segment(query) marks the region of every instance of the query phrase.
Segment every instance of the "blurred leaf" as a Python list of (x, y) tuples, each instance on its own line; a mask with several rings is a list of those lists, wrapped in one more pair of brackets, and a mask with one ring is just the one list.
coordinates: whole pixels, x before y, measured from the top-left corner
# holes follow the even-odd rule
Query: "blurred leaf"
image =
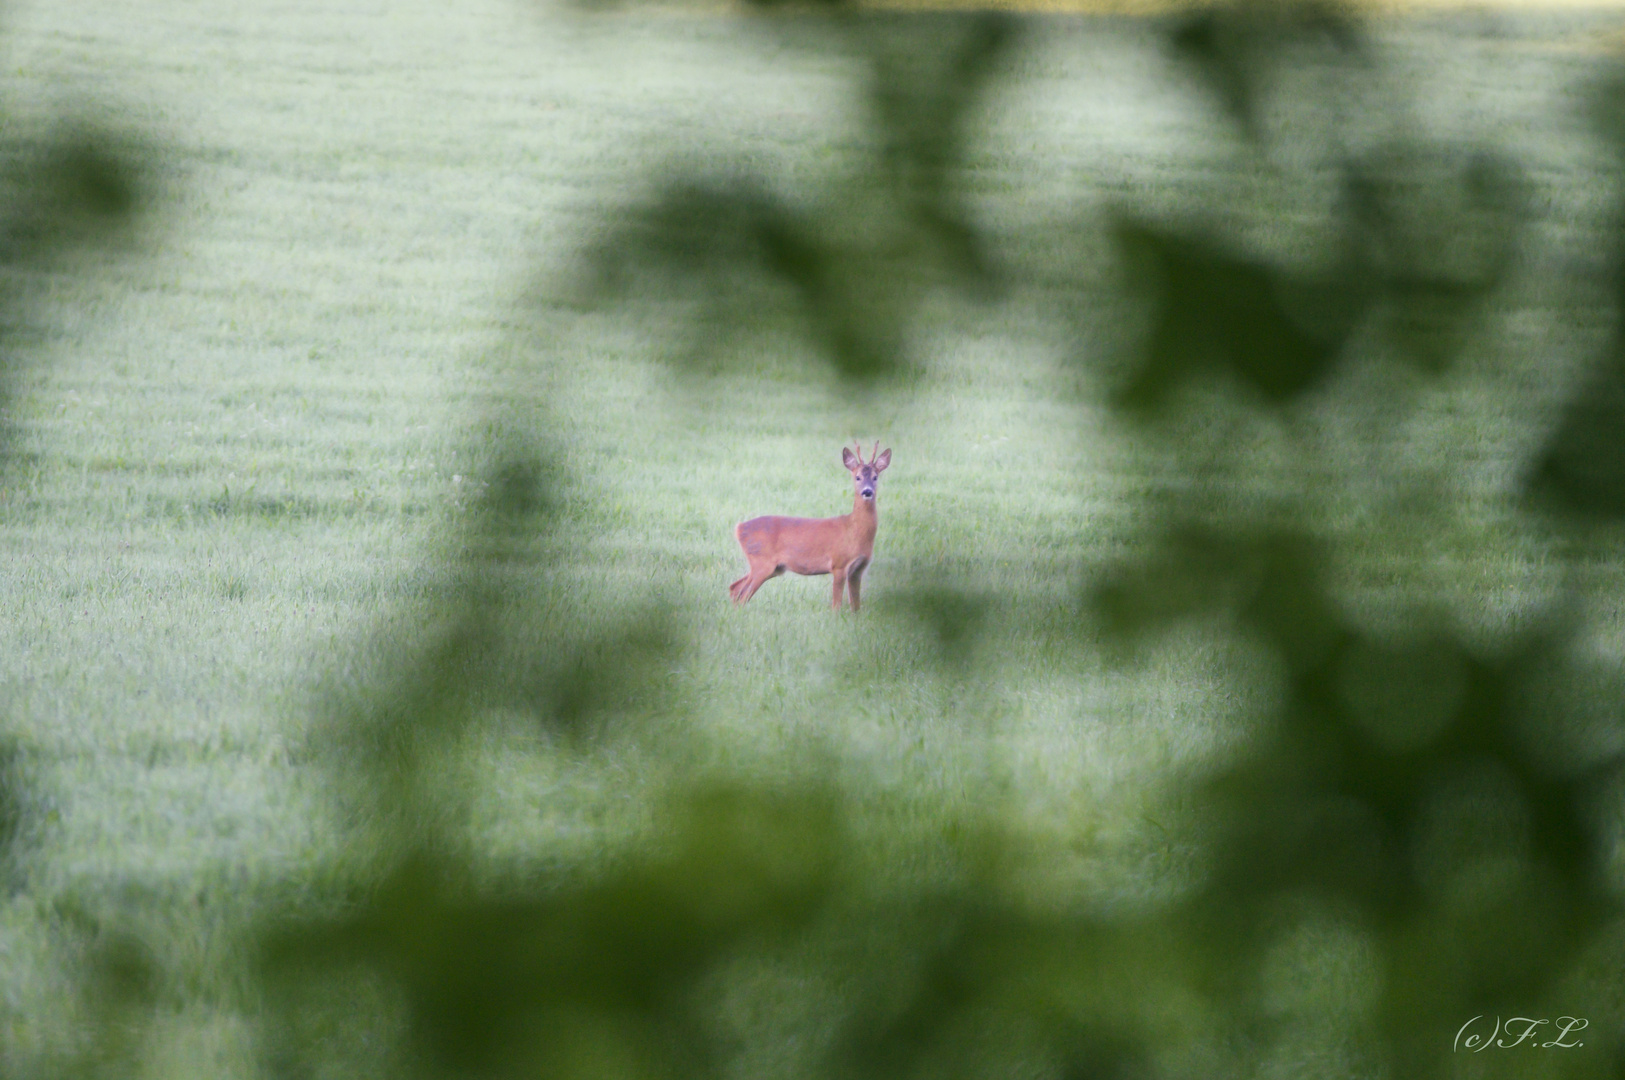
[(1485, 321), (1477, 306), (1507, 279), (1519, 251), (1529, 216), (1530, 184), (1522, 169), (1505, 154), (1488, 148), (1393, 141), (1351, 164), (1348, 184), (1361, 256), (1374, 279), (1381, 282), (1392, 330), (1411, 364), (1433, 375), (1445, 370), (1464, 349), (1472, 329)]
[[(873, 34), (874, 62), (869, 95), (883, 145), (880, 168), (898, 194), (901, 212), (912, 217), (923, 237), (931, 242), (931, 256), (951, 267), (955, 277), (985, 290), (996, 286), (999, 279), (961, 196), (959, 171), (966, 163), (969, 122), (992, 90), (1003, 63), (1019, 41), (1019, 24), (1006, 13), (983, 12), (972, 15), (907, 16), (902, 22), (906, 30), (903, 47), (895, 47), (892, 33)], [(891, 29), (888, 20), (873, 29)]]
[(1360, 54), (1365, 48), (1362, 32), (1343, 7), (1317, 0), (1233, 0), (1182, 18), (1173, 27), (1170, 40), (1175, 52), (1196, 67), (1228, 113), (1254, 143), (1261, 141), (1259, 84), (1267, 75), (1286, 43), (1299, 38), (1325, 42), (1344, 54)]
[[(93, 127), (66, 122), (42, 136), (29, 137), (7, 132), (0, 140), (0, 270), (36, 272), (68, 252), (92, 244), (107, 245), (125, 236), (143, 203), (148, 167), (142, 151), (128, 139)], [(31, 301), (11, 275), (0, 283), (0, 346), (17, 329), (32, 322)], [(17, 356), (12, 347), (0, 350), (0, 467), (10, 453), (11, 415), (8, 408)]]
[(987, 629), (990, 602), (987, 597), (962, 590), (940, 586), (893, 594), (891, 609), (903, 616), (906, 621), (923, 629), (927, 638), (935, 647), (939, 660), (950, 669), (963, 671), (973, 658), (976, 646)]
[(1567, 516), (1598, 522), (1616, 521), (1625, 516), (1625, 342), (1616, 337), (1602, 366), (1569, 401), (1528, 478), (1527, 487), (1536, 502)]
[(11, 887), (13, 847), (21, 841), (24, 826), (23, 789), (22, 771), (20, 766), (21, 752), (16, 740), (8, 734), (0, 734), (0, 886), (9, 892)]
[(704, 373), (724, 366), (749, 335), (800, 336), (814, 347), (840, 379), (856, 385), (914, 373), (906, 351), (911, 321), (925, 298), (943, 286), (988, 291), (998, 280), (959, 189), (969, 123), (1015, 37), (1013, 20), (992, 13), (975, 16), (864, 16), (851, 25), (851, 48), (868, 62), (876, 147), (852, 174), (831, 174), (811, 182), (793, 202), (752, 176), (704, 175), (683, 167), (667, 168), (647, 203), (626, 213), (590, 247), (583, 276), (587, 306), (686, 303), (695, 308), (691, 337), (672, 350), (681, 368)]
[(11, 264), (45, 259), (57, 252), (89, 242), (103, 242), (121, 233), (144, 201), (144, 170), (139, 162), (143, 153), (110, 133), (85, 127), (65, 126), (42, 141), (12, 142), (0, 151), (0, 261)]
[(679, 796), (669, 810), (669, 841), (660, 855), (634, 861), (600, 880), (486, 891), (467, 887), (467, 869), (422, 850), (405, 859), (356, 914), (274, 931), (266, 938), (265, 964), (284, 995), (284, 1009), (299, 1012), (301, 985), (335, 963), (363, 962), (398, 985), (408, 1006), (408, 1036), (430, 1061), (451, 1070), (506, 1075), (505, 1062), (547, 1062), (555, 1074), (592, 1076), (597, 1053), (560, 1055), (546, 1043), (576, 1026), (610, 1032), (651, 1075), (703, 1065), (708, 1045), (687, 1000), (695, 979), (742, 940), (764, 941), (805, 924), (833, 885), (834, 854), (841, 846), (838, 806), (824, 792), (724, 785), (699, 785)]
[(677, 179), (599, 244), (589, 259), (595, 303), (671, 298), (700, 303), (702, 312), (682, 363), (687, 369), (707, 370), (732, 348), (734, 335), (764, 327), (807, 336), (842, 378), (867, 380), (897, 372), (902, 364), (901, 292), (908, 285), (877, 247), (834, 230), (749, 182), (702, 183)]
[(1175, 390), (1188, 380), (1227, 376), (1268, 404), (1278, 406), (1318, 385), (1328, 376), (1354, 323), (1374, 297), (1370, 281), (1355, 271), (1318, 280), (1302, 278), (1260, 262), (1231, 254), (1213, 242), (1122, 219), (1115, 226), (1116, 245), (1150, 304), (1151, 326), (1128, 379), (1115, 395), (1117, 405), (1134, 412), (1154, 412), (1164, 407)]
[(1293, 673), (1320, 669), (1347, 634), (1324, 582), (1326, 550), (1313, 540), (1288, 529), (1257, 528), (1236, 520), (1228, 531), (1191, 525), (1169, 526), (1141, 559), (1105, 568), (1085, 600), (1111, 642), (1131, 646), (1178, 621), (1215, 612), (1232, 612), (1280, 654)]

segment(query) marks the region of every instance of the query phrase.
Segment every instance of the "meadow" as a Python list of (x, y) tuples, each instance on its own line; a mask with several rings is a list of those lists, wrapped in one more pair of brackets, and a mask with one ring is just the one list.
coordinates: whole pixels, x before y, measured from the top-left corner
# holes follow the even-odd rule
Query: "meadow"
[[(1151, 436), (1108, 406), (1109, 357), (1149, 316), (1106, 299), (1120, 284), (1097, 213), (1112, 204), (1158, 220), (1245, 205), (1220, 226), (1265, 253), (1317, 244), (1332, 182), (1288, 144), (1269, 180), (1236, 168), (1244, 146), (1165, 46), (1163, 24), (1114, 17), (1035, 20), (1003, 79), (966, 121), (965, 199), (1018, 287), (982, 296), (931, 290), (908, 325), (904, 376), (843, 379), (770, 317), (729, 335), (665, 297), (597, 307), (579, 300), (584, 252), (639, 211), (666, 172), (755, 173), (770, 193), (841, 192), (875, 150), (864, 54), (818, 23), (678, 10), (567, 12), (516, 4), (86, 3), (12, 5), (0, 41), (0, 94), (18, 131), (65, 114), (141, 133), (148, 211), (119, 249), (74, 254), (20, 282), (32, 319), (12, 332), (11, 446), (0, 483), (0, 716), (23, 811), (0, 915), (0, 1074), (219, 1076), (276, 1075), (243, 959), (268, 912), (348, 910), (387, 812), (368, 801), (391, 787), (335, 749), (382, 685), (408, 687), (447, 612), (488, 603), (514, 668), (571, 655), (604, 690), (577, 727), (544, 725), (477, 685), (471, 721), (421, 768), (480, 873), (613, 871), (660, 832), (667, 793), (697, 775), (793, 787), (811, 773), (853, 806), (872, 807), (859, 847), (888, 873), (860, 894), (950, 891), (966, 878), (953, 830), (988, 827), (1019, 851), (998, 873), (1027, 913), (1139, 911), (1194, 888), (1197, 841), (1172, 819), (1189, 778), (1231, 761), (1287, 693), (1281, 658), (1226, 615), (1194, 615), (1128, 658), (1078, 614), (1105, 569), (1154, 547), (1146, 522), (1195, 485), (1232, 509), (1289, 505), (1320, 524), (1340, 604), (1360, 626), (1385, 626), (1395, 592), (1418, 596), (1486, 653), (1544, 614), (1584, 562), (1586, 647), (1617, 660), (1617, 566), (1607, 528), (1564, 544), (1515, 502), (1528, 462), (1611, 328), (1593, 250), (1621, 191), (1577, 101), (1608, 71), (1614, 27), (1605, 16), (1465, 16), (1384, 23), (1375, 34), (1408, 130), (1495, 146), (1520, 163), (1536, 214), (1526, 251), (1473, 333), (1470, 362), (1427, 390), (1381, 363), (1353, 391), (1412, 403), (1398, 418), (1312, 403), (1286, 419), (1219, 400), (1201, 424)], [(744, 569), (731, 527), (762, 512), (830, 516), (850, 506), (840, 449), (854, 440), (892, 448), (862, 614), (829, 612), (828, 579), (778, 578), (738, 610), (725, 588)], [(714, 979), (738, 1075), (798, 1075), (830, 1040), (805, 1003), (840, 996), (833, 984), (724, 968)], [(545, 528), (500, 540), (518, 550), (493, 601), (459, 574), (506, 448), (536, 446), (553, 471)], [(1304, 993), (1329, 1015), (1363, 990), (1370, 940), (1316, 930), (1272, 951), (1263, 996)], [(139, 1025), (82, 994), (88, 956), (127, 939), (152, 958)], [(1305, 1038), (1234, 1051), (1220, 1072), (1304, 1068)], [(349, 1042), (302, 1075), (372, 1075), (379, 1061)], [(1266, 126), (1324, 106), (1287, 88)], [(1618, 1014), (1606, 979), (1570, 1008)], [(1383, 358), (1383, 326), (1355, 346)], [(1157, 1067), (1197, 1076), (1201, 1055)], [(1065, 279), (1025, 273), (1067, 258)]]

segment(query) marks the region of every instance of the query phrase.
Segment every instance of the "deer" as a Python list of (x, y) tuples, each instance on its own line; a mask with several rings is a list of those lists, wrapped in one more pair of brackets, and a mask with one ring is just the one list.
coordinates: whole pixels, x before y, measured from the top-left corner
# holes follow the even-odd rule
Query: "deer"
[(749, 564), (749, 573), (730, 584), (730, 594), (736, 606), (746, 604), (766, 581), (787, 571), (806, 576), (832, 575), (834, 611), (842, 610), (844, 593), (849, 593), (851, 611), (859, 611), (861, 577), (871, 561), (877, 528), (876, 497), (880, 474), (890, 465), (891, 449), (880, 452), (877, 440), (869, 462), (862, 460), (861, 448), (843, 448), (843, 464), (852, 473), (854, 484), (853, 510), (847, 515), (817, 519), (780, 516), (761, 516), (738, 524), (733, 532)]

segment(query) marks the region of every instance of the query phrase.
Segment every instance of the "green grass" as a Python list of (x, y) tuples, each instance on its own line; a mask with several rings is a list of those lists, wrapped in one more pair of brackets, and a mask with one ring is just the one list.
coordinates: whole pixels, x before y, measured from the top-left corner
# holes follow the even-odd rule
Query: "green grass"
[[(1054, 861), (1030, 888), (1102, 904), (1149, 887), (1160, 827), (1141, 812), (1157, 785), (1231, 751), (1280, 682), (1256, 649), (1196, 626), (1172, 635), (1141, 663), (1119, 668), (1077, 638), (1071, 616), (1086, 572), (1123, 549), (1170, 469), (1127, 439), (1071, 370), (1042, 289), (1004, 305), (941, 303), (918, 340), (923, 375), (908, 387), (836, 388), (786, 349), (706, 380), (674, 374), (658, 361), (674, 329), (662, 314), (570, 316), (547, 298), (598, 215), (632, 197), (649, 160), (745, 155), (781, 172), (845, 168), (861, 144), (850, 66), (711, 17), (633, 15), (575, 20), (506, 3), (196, 5), (38, 2), (8, 13), (0, 90), (28, 118), (80, 96), (153, 134), (162, 166), (146, 251), (76, 260), (36, 288), (41, 315), (11, 411), (21, 435), (0, 486), (0, 716), (21, 749), (28, 819), (18, 890), (0, 904), (0, 1071), (40, 1072), (74, 1046), (74, 1014), (62, 1006), (78, 925), (116, 926), (161, 942), (170, 1004), (134, 1055), (154, 1077), (255, 1075), (252, 1031), (228, 963), (255, 906), (333, 861), (353, 838), (319, 718), (387, 672), (390, 635), (411, 643), (485, 475), (484, 436), (516, 415), (538, 417), (567, 478), (549, 578), (537, 592), (557, 606), (540, 645), (648, 602), (669, 604), (680, 639), (653, 717), (635, 696), (625, 707), (629, 743), (610, 734), (567, 751), (518, 721), (479, 729), (450, 770), (478, 780), (469, 819), (482, 856), (590, 861), (647, 828), (652, 798), (676, 767), (776, 774), (805, 754), (828, 754), (855, 798), (897, 797), (895, 826), (925, 835), (943, 808), (998, 807)], [(1160, 54), (1122, 28), (1087, 56), (1108, 66), (1090, 96), (1073, 85), (1086, 61), (1043, 50), (986, 129), (972, 187), (1014, 248), (1043, 249), (1042, 212), (1129, 193), (1161, 206), (1145, 175), (1192, 186), (1230, 148), (1187, 138), (1200, 124), (1167, 100), (1125, 104), (1123, 86), (1156, 84)], [(830, 614), (828, 578), (773, 580), (741, 611), (727, 604), (726, 586), (744, 567), (730, 530), (755, 514), (835, 515), (850, 505), (839, 449), (854, 437), (894, 449), (880, 492), (880, 531), (861, 616)], [(1293, 488), (1315, 474), (1290, 434), (1239, 424), (1213, 438), (1250, 449), (1232, 460), (1238, 487)], [(1457, 582), (1453, 568), (1408, 563), (1406, 522), (1341, 517), (1351, 595), (1372, 567)], [(941, 588), (972, 605), (992, 630), (964, 641), (933, 636), (907, 606)], [(1440, 538), (1475, 557), (1507, 486), (1453, 494), (1459, 531)], [(1515, 537), (1513, 557), (1472, 565), (1467, 579), (1540, 592), (1539, 543)], [(1562, 186), (1583, 225), (1595, 207)], [(1081, 332), (1095, 345), (1121, 330), (1102, 324)], [(1438, 429), (1423, 415), (1412, 447)]]
[[(684, 384), (656, 365), (660, 324), (586, 330), (590, 367), (560, 371), (504, 326), (535, 263), (556, 264), (598, 212), (633, 193), (626, 178), (663, 149), (746, 139), (770, 160), (840, 160), (851, 126), (823, 133), (819, 113), (844, 107), (847, 71), (772, 50), (713, 19), (563, 21), (510, 5), (427, 5), (366, 16), (318, 4), (208, 10), (179, 5), (24, 8), (8, 22), (4, 85), (24, 110), (56, 107), (42, 87), (81, 86), (110, 122), (143, 125), (159, 143), (158, 209), (144, 252), (75, 261), (39, 287), (37, 342), (13, 402), (18, 451), (0, 481), (0, 703), (23, 756), (28, 814), (20, 890), (4, 906), (6, 1068), (28, 1073), (75, 1045), (62, 990), (81, 925), (153, 939), (181, 1004), (137, 1055), (163, 1076), (249, 1074), (247, 1039), (225, 971), (253, 902), (331, 860), (347, 841), (311, 716), (374, 675), (367, 640), (412, 626), (483, 469), (479, 451), (490, 386), (516, 365), (523, 393), (539, 397), (569, 480), (565, 619), (657, 598), (673, 605), (686, 644), (671, 674), (679, 700), (695, 702), (714, 768), (768, 768), (804, 743), (827, 744), (884, 787), (953, 802), (981, 789), (989, 769), (960, 738), (971, 725), (1008, 726), (1063, 786), (1097, 763), (1077, 724), (1090, 695), (1075, 676), (1000, 653), (1012, 691), (964, 693), (934, 676), (932, 646), (887, 608), (908, 587), (948, 581), (1004, 599), (1064, 602), (1099, 488), (1074, 468), (1086, 450), (1053, 362), (1001, 360), (1004, 341), (944, 342), (923, 392), (842, 396), (812, 378)], [(577, 765), (524, 739), (495, 738), (471, 751), (481, 783), (474, 815), (492, 857), (554, 850), (592, 858), (647, 818), (641, 800), (666, 774), (631, 750), (607, 748)], [(839, 448), (857, 434), (896, 448), (882, 494), (880, 541), (861, 619), (829, 614), (828, 579), (775, 581), (743, 612), (725, 602), (740, 562), (731, 525), (757, 513), (838, 514), (850, 504)], [(736, 73), (720, 88), (700, 77), (722, 56)], [(1066, 768), (1048, 750), (1056, 743), (1082, 751)], [(627, 73), (652, 68), (651, 84), (626, 86)]]

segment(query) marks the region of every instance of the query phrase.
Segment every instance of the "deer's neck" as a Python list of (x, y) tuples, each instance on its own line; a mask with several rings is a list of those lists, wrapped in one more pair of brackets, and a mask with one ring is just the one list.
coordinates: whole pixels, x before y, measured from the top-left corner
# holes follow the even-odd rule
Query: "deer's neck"
[(872, 534), (877, 525), (877, 515), (876, 508), (878, 500), (864, 500), (861, 495), (855, 495), (853, 510), (849, 518), (861, 529), (865, 529)]

